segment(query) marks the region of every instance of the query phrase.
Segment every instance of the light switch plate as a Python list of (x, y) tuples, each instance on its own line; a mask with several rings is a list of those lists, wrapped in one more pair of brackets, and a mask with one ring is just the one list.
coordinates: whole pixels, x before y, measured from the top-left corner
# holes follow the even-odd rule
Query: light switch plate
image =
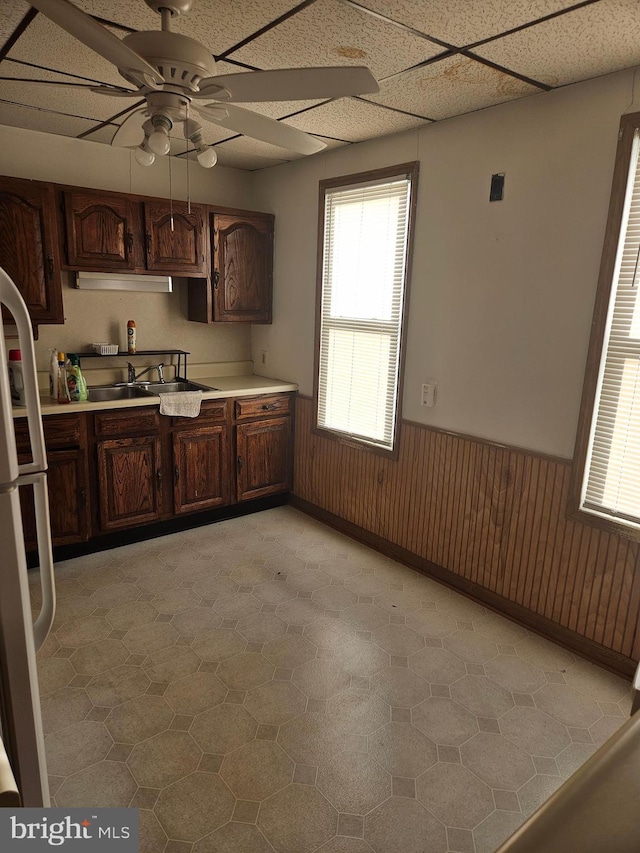
[(421, 401), (421, 405), (427, 407), (431, 407), (435, 406), (437, 393), (437, 382), (430, 380), (428, 382), (422, 385)]

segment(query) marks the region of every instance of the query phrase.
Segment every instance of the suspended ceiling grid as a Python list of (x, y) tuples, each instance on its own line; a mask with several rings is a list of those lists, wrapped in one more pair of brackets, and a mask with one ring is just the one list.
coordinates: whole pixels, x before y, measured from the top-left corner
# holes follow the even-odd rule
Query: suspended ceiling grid
[[(334, 147), (402, 131), (640, 64), (640, 4), (635, 0), (433, 0), (306, 0), (300, 3), (283, 0), (195, 0), (191, 13), (174, 21), (172, 28), (208, 46), (221, 73), (300, 66), (366, 64), (380, 83), (380, 93), (355, 98), (242, 105), (313, 134)], [(123, 84), (117, 69), (38, 13), (24, 0), (2, 0), (0, 14), (0, 123), (109, 144), (118, 126), (138, 104), (90, 92), (81, 85), (75, 89), (57, 88), (45, 82)], [(300, 156), (204, 122), (204, 139), (216, 148), (220, 164), (254, 171)], [(140, 0), (74, 0), (75, 4), (122, 37), (133, 30), (159, 29), (159, 17)], [(174, 139), (172, 153), (184, 156), (185, 141)]]

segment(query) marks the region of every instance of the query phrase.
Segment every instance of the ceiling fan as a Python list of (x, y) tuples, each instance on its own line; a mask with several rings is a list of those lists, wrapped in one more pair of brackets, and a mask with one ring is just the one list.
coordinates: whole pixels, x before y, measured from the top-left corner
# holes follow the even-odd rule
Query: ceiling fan
[(143, 0), (147, 5), (161, 16), (161, 30), (134, 32), (120, 39), (68, 0), (28, 0), (41, 13), (117, 67), (119, 72), (136, 90), (104, 85), (88, 86), (92, 92), (119, 97), (145, 99), (146, 105), (132, 112), (114, 135), (112, 145), (134, 148), (136, 159), (143, 165), (151, 165), (157, 156), (170, 154), (170, 133), (176, 125), (182, 124), (184, 137), (194, 145), (200, 165), (211, 168), (217, 161), (216, 151), (204, 141), (201, 126), (192, 114), (241, 134), (306, 155), (321, 151), (327, 145), (309, 134), (258, 113), (239, 107), (234, 103), (329, 98), (378, 92), (378, 85), (368, 68), (361, 66), (338, 66), (295, 68), (216, 75), (215, 62), (209, 49), (193, 39), (171, 31), (171, 18), (190, 12), (193, 0)]

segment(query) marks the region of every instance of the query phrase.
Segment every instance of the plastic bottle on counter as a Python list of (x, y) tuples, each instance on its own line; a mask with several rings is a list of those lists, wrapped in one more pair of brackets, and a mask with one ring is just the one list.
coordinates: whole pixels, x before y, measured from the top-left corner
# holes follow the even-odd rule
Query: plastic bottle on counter
[(136, 354), (136, 325), (134, 320), (129, 320), (127, 323), (127, 349), (129, 354)]
[(67, 380), (67, 372), (65, 364), (65, 352), (58, 352), (57, 357), (58, 368), (57, 381), (57, 402), (63, 404), (70, 403), (71, 401)]
[(86, 381), (81, 371), (79, 357), (74, 354), (69, 354), (68, 358), (67, 381), (71, 401), (86, 401), (88, 397)]
[(26, 406), (23, 375), (21, 349), (13, 349), (9, 351), (9, 360), (8, 365), (11, 399), (14, 406)]
[(57, 387), (58, 381), (58, 353), (57, 349), (50, 349), (50, 369), (49, 382), (50, 396), (53, 401), (57, 401), (58, 397), (58, 391)]

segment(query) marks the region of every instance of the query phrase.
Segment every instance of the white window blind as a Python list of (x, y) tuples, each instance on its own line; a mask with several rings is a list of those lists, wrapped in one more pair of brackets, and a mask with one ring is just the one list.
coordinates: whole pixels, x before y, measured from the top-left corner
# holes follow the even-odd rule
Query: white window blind
[(411, 179), (408, 175), (378, 182), (328, 189), (325, 194), (325, 204), (318, 388), (318, 425), (387, 450), (393, 449), (395, 434), (395, 415), (398, 390), (400, 341), (403, 308)]
[(593, 421), (582, 493), (582, 510), (609, 519), (640, 529), (640, 171), (638, 164), (640, 142), (637, 130), (633, 145), (610, 303)]

